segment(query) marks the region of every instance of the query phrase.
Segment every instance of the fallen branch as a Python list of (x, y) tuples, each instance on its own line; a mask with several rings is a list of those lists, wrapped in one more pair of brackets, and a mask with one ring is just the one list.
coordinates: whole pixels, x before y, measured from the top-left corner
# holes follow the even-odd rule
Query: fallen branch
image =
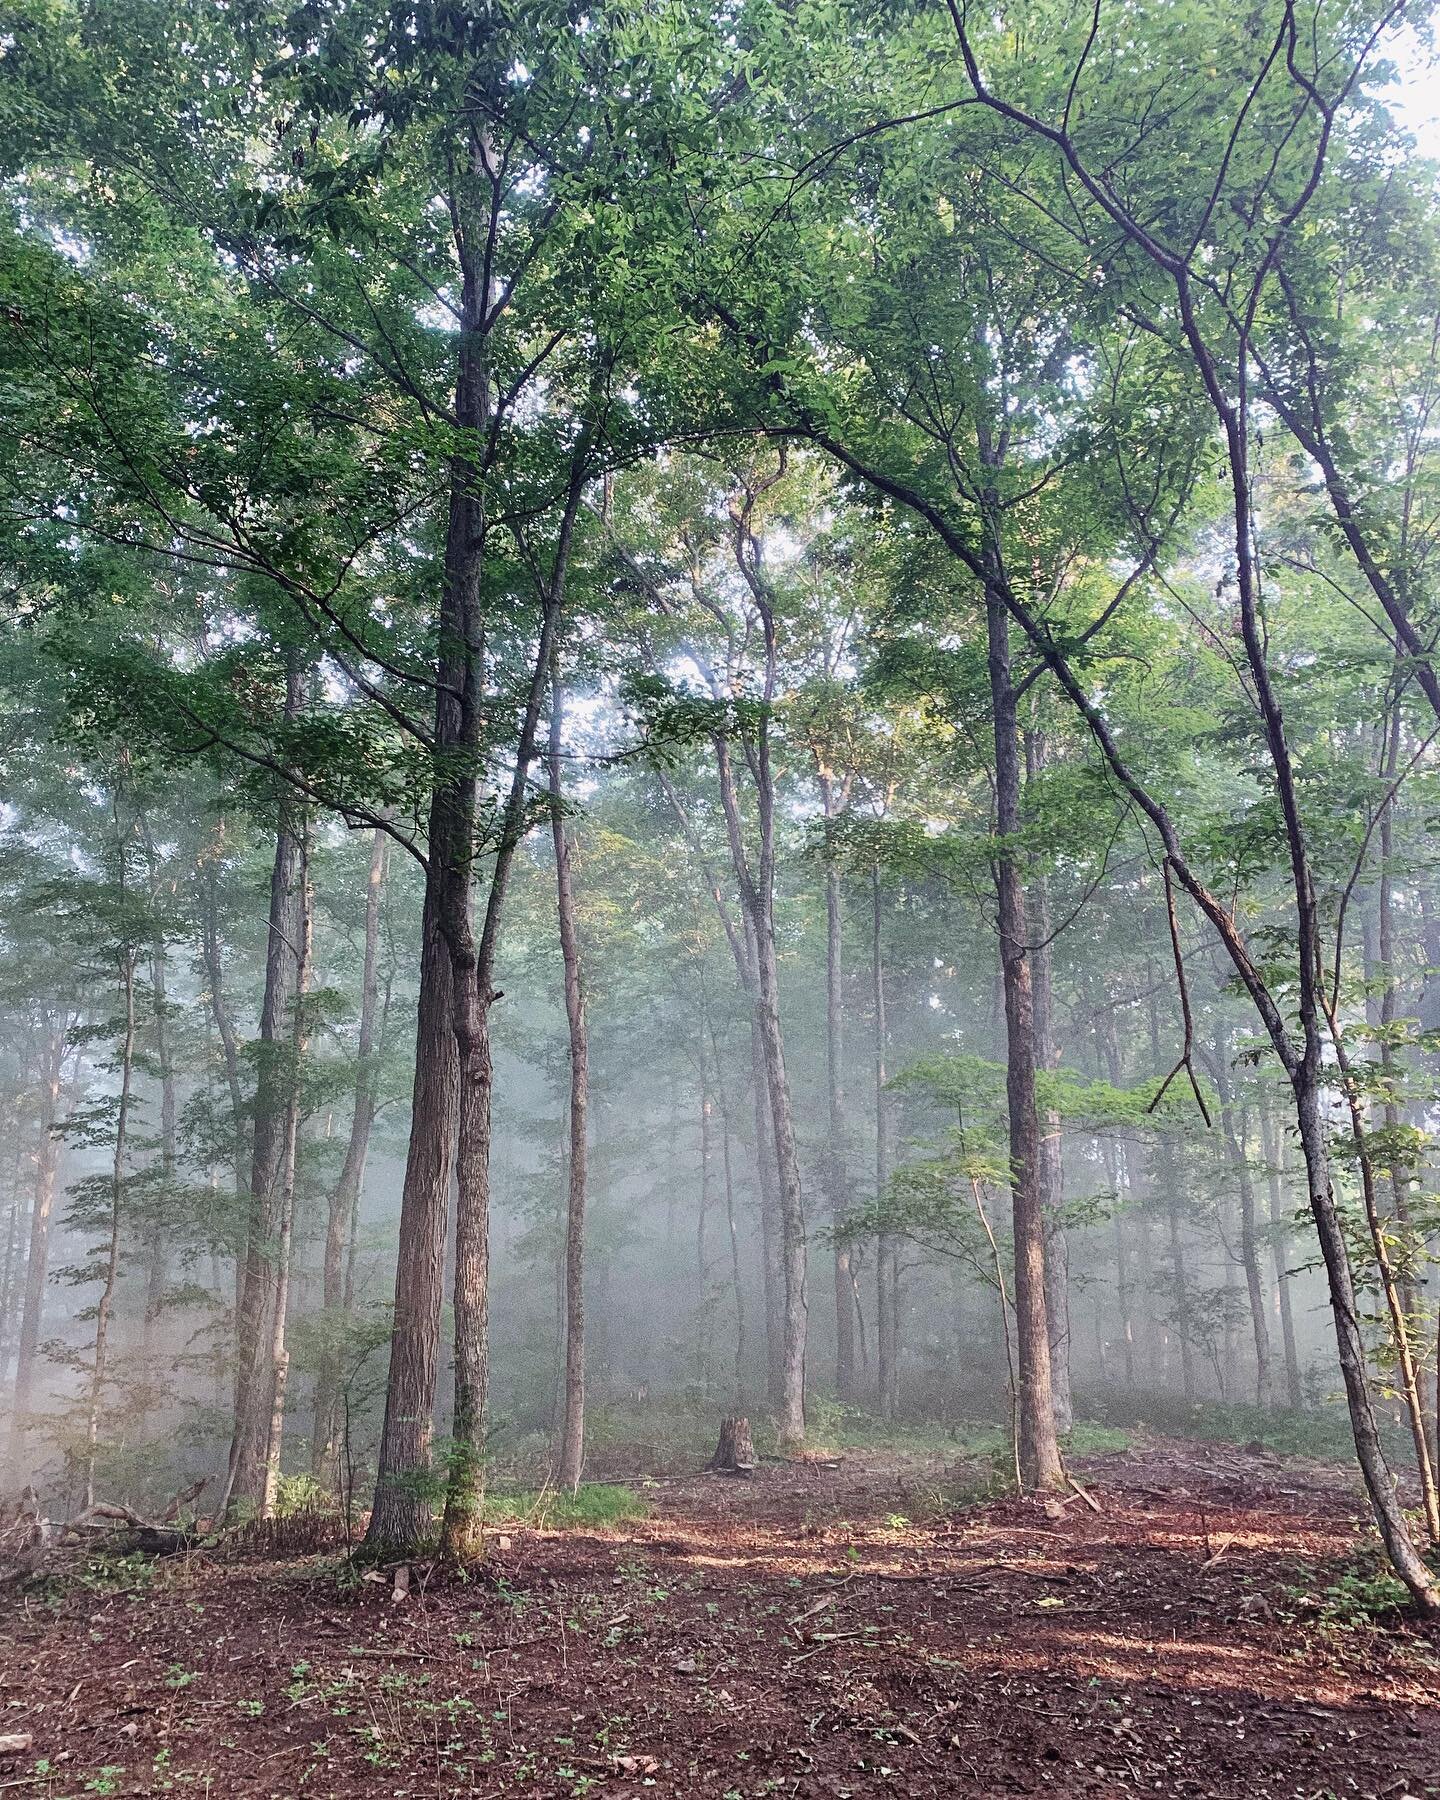
[(1099, 1504), (1089, 1492), (1078, 1482), (1073, 1475), (1067, 1475), (1068, 1482), (1078, 1496), (1097, 1516), (1103, 1512)]

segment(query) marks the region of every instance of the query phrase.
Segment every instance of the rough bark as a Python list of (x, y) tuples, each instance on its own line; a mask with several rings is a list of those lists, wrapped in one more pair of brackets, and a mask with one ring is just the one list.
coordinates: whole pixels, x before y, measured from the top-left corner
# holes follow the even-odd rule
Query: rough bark
[(707, 1466), (714, 1472), (742, 1475), (750, 1475), (757, 1466), (749, 1420), (741, 1416), (731, 1416), (722, 1420), (716, 1451)]
[(457, 1057), (453, 1025), (452, 962), (438, 925), (438, 903), (431, 890), (439, 875), (432, 858), (423, 907), (412, 1116), (398, 1231), (394, 1319), (376, 1488), (366, 1543), (378, 1552), (412, 1550), (427, 1537), (433, 1520), (428, 1478), (439, 1343), (447, 1214), (458, 1103)]
[[(470, 1456), (478, 1430), (475, 1380), (483, 1388), (486, 1172), (481, 1168), (476, 1192), (477, 1144), (488, 1134), (489, 1034), (477, 982), (471, 892), (475, 847), (484, 652), (481, 594), (487, 528), (478, 450), (491, 414), (491, 387), (486, 329), (490, 299), (482, 243), (493, 229), (498, 201), (489, 139), (472, 119), (450, 196), (461, 279), (453, 414), (464, 436), (450, 459), (446, 532), (439, 607), (434, 738), (435, 783), (429, 809), (412, 1125), (402, 1197), (391, 1357), (374, 1501), (366, 1542), (372, 1551), (413, 1550), (431, 1530), (430, 1467), (450, 1182), (461, 1169), (457, 1250), (457, 1352), (465, 1346), (456, 1375), (456, 1414), (462, 1456)], [(489, 206), (475, 204), (475, 194), (489, 195)]]

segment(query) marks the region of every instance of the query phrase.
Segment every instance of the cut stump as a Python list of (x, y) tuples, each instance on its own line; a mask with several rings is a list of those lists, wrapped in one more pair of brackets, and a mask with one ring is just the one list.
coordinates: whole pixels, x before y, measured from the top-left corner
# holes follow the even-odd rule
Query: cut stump
[(732, 1415), (722, 1420), (717, 1448), (708, 1466), (711, 1471), (745, 1477), (752, 1475), (756, 1464), (756, 1460), (748, 1418)]

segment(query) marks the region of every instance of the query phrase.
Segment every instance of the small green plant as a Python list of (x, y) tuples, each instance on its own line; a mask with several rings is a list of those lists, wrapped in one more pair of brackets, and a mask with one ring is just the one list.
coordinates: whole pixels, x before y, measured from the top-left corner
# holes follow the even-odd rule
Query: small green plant
[(1397, 1578), (1377, 1568), (1352, 1567), (1323, 1587), (1292, 1585), (1283, 1590), (1296, 1606), (1296, 1616), (1310, 1617), (1325, 1629), (1351, 1631), (1370, 1627), (1403, 1611), (1407, 1603), (1407, 1591)]
[(290, 1517), (303, 1512), (330, 1511), (332, 1504), (331, 1496), (316, 1478), (308, 1473), (298, 1473), (291, 1475), (280, 1474), (277, 1481), (273, 1516), (277, 1518)]

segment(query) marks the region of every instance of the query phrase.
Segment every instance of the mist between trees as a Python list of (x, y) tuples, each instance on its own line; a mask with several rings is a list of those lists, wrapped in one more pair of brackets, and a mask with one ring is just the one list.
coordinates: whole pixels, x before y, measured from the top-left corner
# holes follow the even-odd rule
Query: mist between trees
[(5, 1479), (69, 1502), (155, 1502), (206, 1476), (215, 1517), (342, 1505), (375, 1551), (476, 1552), (489, 1470), (544, 1467), (573, 1489), (597, 1425), (645, 1444), (662, 1414), (766, 1419), (782, 1455), (825, 1440), (840, 1404), (886, 1420), (1005, 1423), (1022, 1488), (1058, 1488), (1076, 1414), (1185, 1429), (1206, 1415), (1352, 1443), (1384, 1547), (1419, 1607), (1435, 1611), (1437, 1328), (1432, 1138), (1440, 1070), (1440, 895), (1435, 858), (1435, 177), (1387, 114), (1400, 9), (1139, 5), (1113, 25), (1103, 10), (759, 5), (200, 7), (111, 0), (22, 8), (0, 44), (5, 179), (0, 1088), (0, 1378)]

